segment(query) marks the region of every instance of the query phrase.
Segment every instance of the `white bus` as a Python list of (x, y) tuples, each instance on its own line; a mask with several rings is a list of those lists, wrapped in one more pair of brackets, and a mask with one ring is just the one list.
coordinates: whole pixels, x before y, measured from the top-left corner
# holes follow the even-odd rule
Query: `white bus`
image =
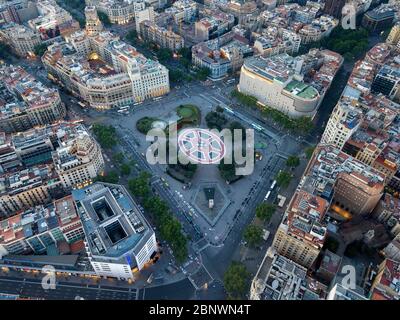
[(271, 191), (268, 191), (264, 199), (264, 201), (267, 201), (271, 193)]
[(152, 101), (158, 101), (162, 99), (162, 97), (157, 97), (152, 99), (154, 100)]
[(276, 180), (274, 180), (270, 188), (270, 190), (273, 190), (276, 185)]
[(262, 131), (264, 129), (262, 127), (258, 125), (253, 123), (252, 126), (253, 128), (259, 131)]
[(264, 241), (267, 241), (269, 237), (270, 233), (268, 230), (264, 229), (263, 230), (263, 237)]

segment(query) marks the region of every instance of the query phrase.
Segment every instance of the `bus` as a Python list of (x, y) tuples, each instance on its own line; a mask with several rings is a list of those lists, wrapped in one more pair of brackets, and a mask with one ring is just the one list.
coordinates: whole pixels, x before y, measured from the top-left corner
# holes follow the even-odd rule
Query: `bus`
[(274, 180), (270, 188), (271, 192), (273, 190), (276, 185), (277, 181), (276, 183), (276, 180)]
[(230, 78), (227, 82), (227, 84), (231, 84), (231, 83), (235, 82), (235, 80), (233, 77), (231, 80)]
[(79, 101), (78, 104), (80, 106), (83, 108), (86, 108), (86, 105), (83, 103)]
[(268, 191), (264, 199), (264, 201), (267, 201), (271, 193), (271, 191)]
[(162, 99), (162, 97), (157, 97), (152, 99), (154, 100), (152, 101), (158, 101)]
[(264, 129), (262, 127), (258, 125), (253, 123), (252, 126), (253, 128), (259, 131), (262, 131)]
[(234, 111), (228, 107), (224, 107), (224, 109), (228, 112), (232, 114), (234, 114)]

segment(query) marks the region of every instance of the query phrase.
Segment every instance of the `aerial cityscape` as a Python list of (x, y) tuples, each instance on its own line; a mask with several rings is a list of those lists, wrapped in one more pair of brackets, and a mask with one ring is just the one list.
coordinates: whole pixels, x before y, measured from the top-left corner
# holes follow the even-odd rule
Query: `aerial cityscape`
[[(242, 308), (260, 300), (400, 300), (400, 0), (0, 0), (0, 300), (213, 300), (217, 301), (244, 300)], [(150, 314), (167, 314), (157, 306)], [(202, 315), (217, 312), (211, 306)], [(177, 309), (175, 314), (178, 318), (186, 311)]]

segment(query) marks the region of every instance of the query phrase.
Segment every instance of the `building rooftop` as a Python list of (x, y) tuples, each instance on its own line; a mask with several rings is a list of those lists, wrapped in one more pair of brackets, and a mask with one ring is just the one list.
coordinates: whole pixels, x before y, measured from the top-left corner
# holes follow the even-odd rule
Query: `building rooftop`
[(298, 190), (294, 195), (286, 212), (287, 218), (283, 223), (288, 226), (288, 232), (296, 235), (296, 236), (312, 243), (316, 246), (320, 248), (322, 247), (327, 233), (326, 225), (324, 221), (325, 214), (329, 207), (328, 201), (320, 197), (311, 194), (303, 190)]
[(315, 300), (324, 299), (326, 292), (326, 286), (307, 275), (307, 269), (297, 264), (291, 260), (276, 253), (270, 248), (267, 252), (253, 281), (252, 285), (251, 300)]
[(75, 209), (74, 202), (71, 195), (55, 201), (51, 204), (46, 206), (40, 206), (18, 213), (7, 219), (0, 221), (0, 243), (4, 244), (21, 239), (28, 238), (58, 227), (63, 227), (71, 223), (80, 221)]
[(72, 193), (78, 212), (81, 218), (90, 252), (92, 256), (100, 256), (104, 258), (122, 259), (125, 253), (129, 251), (136, 251), (137, 248), (141, 249), (140, 244), (147, 240), (153, 232), (137, 206), (123, 186), (99, 183), (96, 183), (84, 188), (73, 190)]
[(0, 110), (0, 119), (9, 118), (25, 112), (30, 109), (35, 109), (47, 105), (49, 105), (60, 99), (58, 91), (55, 89), (49, 88), (45, 86), (22, 68), (18, 66), (6, 65), (5, 64), (0, 66), (0, 104), (2, 107)]

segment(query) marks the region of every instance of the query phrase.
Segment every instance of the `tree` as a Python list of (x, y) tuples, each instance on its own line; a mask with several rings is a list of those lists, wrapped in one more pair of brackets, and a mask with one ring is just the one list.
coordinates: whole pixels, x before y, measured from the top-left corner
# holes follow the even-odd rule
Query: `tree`
[(132, 30), (128, 32), (125, 38), (130, 44), (135, 44), (135, 43), (137, 40), (137, 31), (133, 30)]
[(222, 128), (227, 122), (228, 121), (224, 115), (220, 113), (211, 111), (207, 114), (205, 118), (207, 126), (211, 129), (215, 129), (222, 130)]
[(205, 67), (201, 67), (197, 70), (196, 74), (196, 78), (201, 81), (205, 81), (211, 73), (210, 69)]
[(131, 166), (130, 168), (129, 164), (125, 163), (123, 165), (122, 163), (120, 170), (121, 168), (121, 174), (127, 176), (125, 175), (130, 175), (131, 171)]
[(250, 275), (246, 269), (245, 265), (239, 262), (234, 261), (230, 265), (226, 271), (224, 275), (224, 287), (228, 294), (228, 299), (241, 299), (246, 294)]
[(325, 242), (324, 245), (325, 248), (334, 253), (336, 253), (338, 248), (339, 248), (339, 242), (335, 239), (331, 237), (328, 237)]
[(289, 167), (295, 167), (299, 166), (300, 162), (300, 161), (299, 157), (292, 155), (293, 156), (289, 156), (286, 162), (286, 165)]
[(118, 174), (114, 171), (107, 172), (109, 173), (101, 176), (100, 175), (95, 178), (95, 182), (97, 181), (101, 182), (112, 183), (116, 184), (119, 182), (119, 178)]
[(255, 225), (249, 225), (245, 230), (243, 236), (244, 240), (248, 243), (250, 247), (254, 247), (258, 245), (262, 242), (263, 229), (259, 226)]
[(237, 176), (236, 173), (236, 168), (234, 164), (233, 163), (229, 164), (225, 164), (224, 162), (221, 162), (218, 166), (219, 171), (222, 178), (229, 183), (239, 179), (240, 176)]
[(225, 112), (224, 111), (224, 107), (223, 109), (222, 107), (218, 105), (216, 108), (216, 112), (221, 113)]
[(11, 55), (12, 57), (12, 52), (11, 48), (7, 44), (0, 42), (0, 58), (2, 59), (6, 59), (10, 58)]
[(305, 150), (306, 157), (309, 159), (311, 158), (315, 149), (315, 146), (311, 147), (307, 147)]
[(172, 58), (172, 54), (173, 54), (171, 50), (167, 48), (162, 48), (158, 50), (157, 55), (158, 58), (160, 62), (165, 62)]
[(34, 48), (34, 52), (36, 56), (41, 57), (42, 57), (44, 53), (45, 53), (47, 49), (47, 45), (44, 43), (43, 43), (36, 45)]
[(277, 184), (281, 187), (285, 188), (288, 187), (292, 178), (292, 176), (289, 172), (285, 171), (281, 171), (277, 174), (276, 178)]
[(117, 152), (119, 153), (114, 154), (112, 157), (114, 161), (115, 162), (119, 164), (121, 164), (123, 162), (124, 158), (124, 154), (121, 152)]
[(253, 107), (253, 108), (257, 107), (257, 100), (256, 98), (249, 95), (244, 94), (240, 92), (236, 89), (235, 89), (231, 92), (231, 96), (235, 98), (242, 104), (249, 107)]
[(185, 261), (187, 257), (188, 253), (187, 248), (187, 238), (183, 235), (182, 231), (182, 227), (179, 221), (172, 216), (165, 201), (162, 200), (158, 197), (153, 196), (148, 198), (144, 200), (143, 205), (145, 209), (153, 213), (156, 223), (159, 228), (162, 239), (163, 238), (170, 243), (172, 249), (175, 257), (178, 262), (181, 263)]
[(128, 187), (132, 194), (138, 197), (145, 197), (149, 195), (150, 194), (149, 179), (149, 174), (145, 172), (142, 172), (139, 176), (139, 177), (132, 179), (128, 181)]
[(264, 221), (269, 221), (275, 212), (276, 208), (275, 205), (268, 203), (264, 202), (262, 203), (256, 207), (256, 217)]
[(111, 22), (108, 16), (108, 15), (103, 12), (99, 11), (97, 11), (98, 16), (100, 21), (102, 22), (104, 26), (108, 27), (111, 26)]
[(93, 131), (96, 136), (97, 139), (103, 148), (110, 149), (117, 145), (116, 132), (115, 128), (111, 125), (108, 126), (100, 124), (94, 124), (92, 128)]

